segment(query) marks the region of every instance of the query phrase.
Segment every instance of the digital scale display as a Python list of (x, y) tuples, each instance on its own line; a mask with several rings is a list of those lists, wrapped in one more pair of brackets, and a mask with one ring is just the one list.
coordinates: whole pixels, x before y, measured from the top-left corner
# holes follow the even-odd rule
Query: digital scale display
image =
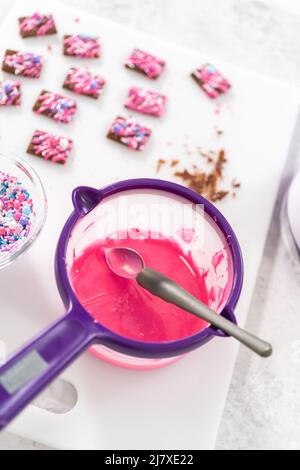
[(23, 386), (27, 384), (38, 376), (46, 370), (48, 366), (47, 362), (44, 360), (38, 352), (34, 350), (30, 352), (24, 357), (18, 361), (15, 365), (5, 372), (0, 376), (0, 384), (9, 395), (12, 395), (20, 390)]

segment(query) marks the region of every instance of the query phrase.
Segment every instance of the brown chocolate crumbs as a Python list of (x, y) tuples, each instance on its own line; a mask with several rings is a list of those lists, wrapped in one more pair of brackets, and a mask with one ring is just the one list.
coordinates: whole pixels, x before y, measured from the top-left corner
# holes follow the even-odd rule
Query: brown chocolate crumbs
[(235, 188), (239, 188), (241, 187), (241, 183), (236, 181), (235, 178), (232, 182), (232, 187)]
[(223, 178), (224, 166), (227, 161), (225, 152), (222, 148), (218, 153), (215, 154), (215, 158), (212, 157), (211, 152), (207, 153), (204, 153), (205, 158), (209, 158), (210, 162), (213, 166), (210, 172), (204, 172), (195, 165), (194, 164), (192, 172), (186, 169), (182, 171), (176, 171), (175, 176), (180, 178), (187, 183), (188, 187), (213, 202), (219, 201), (225, 198), (229, 193), (229, 191), (219, 189), (219, 185)]
[(173, 160), (170, 162), (170, 166), (173, 167), (177, 166), (179, 164), (179, 160)]
[(157, 166), (156, 171), (158, 174), (160, 170), (163, 165), (166, 164), (166, 160), (162, 159), (159, 159), (157, 163)]

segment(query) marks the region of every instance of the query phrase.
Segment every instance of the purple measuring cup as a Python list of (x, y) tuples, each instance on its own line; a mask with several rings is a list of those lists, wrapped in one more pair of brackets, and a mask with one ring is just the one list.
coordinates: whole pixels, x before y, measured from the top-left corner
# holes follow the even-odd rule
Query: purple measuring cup
[[(99, 345), (105, 350), (98, 353), (105, 358), (105, 351), (119, 354), (121, 358), (136, 358), (141, 361), (162, 361), (162, 365), (172, 362), (186, 353), (205, 344), (216, 336), (225, 337), (225, 334), (210, 326), (193, 335), (179, 340), (156, 343), (133, 340), (119, 335), (94, 320), (79, 302), (72, 288), (68, 274), (68, 260), (74, 238), (79, 243), (89, 237), (89, 223), (84, 230), (78, 232), (77, 227), (81, 227), (83, 222), (87, 221), (100, 206), (113, 198), (132, 193), (135, 200), (137, 193), (147, 198), (152, 195), (164, 195), (185, 204), (202, 205), (205, 217), (227, 244), (226, 249), (230, 257), (232, 269), (229, 291), (219, 313), (235, 323), (234, 309), (240, 296), (243, 280), (243, 264), (240, 248), (234, 232), (224, 217), (211, 203), (192, 191), (174, 183), (151, 179), (133, 179), (114, 184), (99, 190), (87, 187), (80, 187), (74, 190), (73, 195), (74, 210), (64, 227), (58, 243), (56, 255), (56, 277), (58, 287), (68, 313), (15, 354), (0, 369), (0, 428), (3, 428), (17, 415), (52, 381), (82, 353), (92, 345)], [(119, 363), (108, 355), (106, 359), (112, 362)]]

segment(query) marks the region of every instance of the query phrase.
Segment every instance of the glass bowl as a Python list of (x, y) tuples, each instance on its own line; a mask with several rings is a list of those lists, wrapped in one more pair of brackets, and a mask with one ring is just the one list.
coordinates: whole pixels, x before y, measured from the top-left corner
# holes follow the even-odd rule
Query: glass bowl
[(18, 178), (24, 188), (28, 190), (33, 202), (33, 211), (31, 215), (31, 226), (28, 235), (12, 244), (8, 252), (0, 249), (0, 270), (13, 262), (31, 246), (38, 236), (44, 225), (47, 212), (47, 200), (44, 188), (40, 178), (32, 167), (27, 162), (20, 158), (13, 152), (2, 147), (0, 147), (0, 172), (14, 176)]

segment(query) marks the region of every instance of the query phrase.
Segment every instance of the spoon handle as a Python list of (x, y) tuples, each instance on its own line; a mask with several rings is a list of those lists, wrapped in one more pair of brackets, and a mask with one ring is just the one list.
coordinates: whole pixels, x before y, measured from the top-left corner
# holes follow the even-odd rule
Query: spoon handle
[(199, 317), (212, 325), (238, 340), (243, 344), (262, 357), (269, 357), (272, 353), (272, 346), (256, 336), (244, 330), (212, 310), (177, 284), (165, 276), (158, 272), (148, 268), (144, 268), (138, 275), (136, 279), (141, 286), (155, 295), (170, 303), (174, 304), (179, 307)]

